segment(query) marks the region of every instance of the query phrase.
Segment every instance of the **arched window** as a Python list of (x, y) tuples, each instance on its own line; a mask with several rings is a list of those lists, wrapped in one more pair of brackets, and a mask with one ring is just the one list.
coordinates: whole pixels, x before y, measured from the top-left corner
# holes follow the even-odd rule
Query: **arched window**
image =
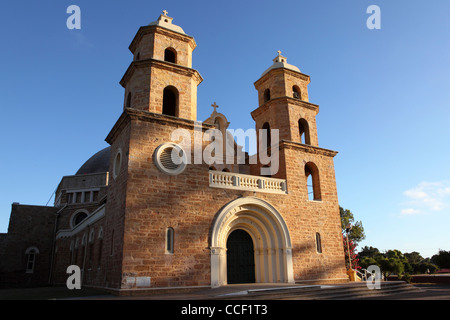
[(299, 87), (295, 85), (294, 85), (292, 89), (293, 93), (293, 98), (301, 100), (301, 92)]
[(126, 108), (131, 108), (131, 102), (132, 96), (131, 92), (129, 93), (128, 94), (126, 104)]
[(262, 129), (262, 130), (266, 130), (265, 134), (263, 131), (263, 140), (265, 137), (267, 142), (266, 144), (266, 148), (270, 147), (271, 145), (271, 133), (270, 126), (268, 122), (267, 122), (263, 124)]
[(115, 239), (114, 234), (114, 230), (112, 230), (111, 239), (110, 255), (113, 256), (114, 254), (114, 245), (115, 245), (114, 241)]
[(39, 254), (39, 250), (35, 247), (30, 247), (25, 251), (25, 255), (27, 255), (27, 262), (26, 269), (26, 273), (34, 273), (35, 266), (36, 260), (36, 255)]
[(317, 167), (314, 163), (310, 162), (308, 162), (305, 166), (305, 175), (306, 179), (308, 196), (308, 200), (321, 200), (321, 192), (320, 185), (319, 172)]
[(300, 142), (303, 144), (311, 144), (310, 141), (310, 132), (308, 122), (304, 119), (300, 119), (298, 122), (299, 130)]
[(265, 103), (271, 99), (270, 90), (271, 89), (266, 89), (264, 92), (264, 103)]
[(113, 170), (113, 177), (115, 180), (118, 176), (119, 175), (122, 163), (122, 154), (121, 149), (119, 149), (116, 154), (115, 159), (114, 157)]
[(171, 48), (166, 48), (164, 54), (164, 61), (173, 63), (177, 63), (177, 54), (175, 49)]
[(173, 86), (169, 86), (164, 89), (163, 94), (163, 105), (162, 114), (177, 117), (178, 115), (178, 98), (179, 94), (177, 89)]
[(173, 254), (174, 252), (174, 229), (170, 227), (166, 229), (166, 253), (169, 254)]
[(225, 168), (221, 171), (224, 172), (230, 172), (230, 169), (226, 168)]
[(316, 233), (316, 249), (317, 253), (322, 253), (322, 250), (321, 237), (320, 233)]
[(212, 166), (208, 168), (210, 169), (208, 170), (214, 171), (218, 170), (213, 166)]

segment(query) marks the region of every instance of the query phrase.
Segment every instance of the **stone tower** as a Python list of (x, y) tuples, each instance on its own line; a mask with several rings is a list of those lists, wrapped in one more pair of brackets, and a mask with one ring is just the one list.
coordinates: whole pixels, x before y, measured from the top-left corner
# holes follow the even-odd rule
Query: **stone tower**
[(252, 112), (252, 116), (256, 123), (256, 129), (262, 129), (266, 123), (272, 129), (276, 129), (280, 130), (280, 140), (288, 140), (314, 146), (318, 146), (316, 123), (315, 117), (319, 110), (318, 106), (310, 103), (308, 97), (308, 85), (310, 82), (310, 76), (303, 74), (297, 67), (287, 63), (287, 58), (281, 55), (281, 51), (278, 51), (278, 55), (273, 61), (273, 65), (264, 72), (260, 78), (254, 84), (258, 94), (259, 108)]
[(125, 89), (124, 107), (168, 115), (191, 120), (196, 120), (197, 106), (197, 87), (203, 80), (199, 73), (192, 68), (192, 53), (196, 46), (194, 38), (185, 34), (181, 27), (172, 24), (172, 19), (165, 11), (156, 21), (139, 29), (129, 48), (133, 54), (134, 59), (120, 82)]
[[(192, 190), (190, 177), (198, 176), (200, 171), (209, 168), (205, 165), (177, 165), (170, 160), (173, 149), (178, 147), (172, 140), (172, 133), (177, 129), (183, 129), (193, 133), (197, 115), (197, 87), (203, 80), (198, 71), (192, 69), (192, 53), (196, 46), (194, 38), (185, 34), (182, 28), (173, 24), (166, 11), (155, 21), (139, 29), (129, 48), (133, 55), (133, 60), (120, 82), (125, 90), (124, 111), (105, 140), (111, 145), (110, 171), (112, 175), (109, 185), (105, 234), (105, 249), (109, 254), (105, 256), (106, 282), (108, 286), (124, 288), (148, 285), (152, 276), (151, 285), (168, 285), (155, 275), (161, 271), (160, 266), (167, 264), (173, 257), (171, 250), (179, 250), (178, 226), (191, 217), (187, 215), (183, 206), (177, 205), (185, 199), (186, 190)], [(177, 241), (170, 250), (164, 248), (168, 231), (177, 232)], [(214, 127), (205, 125), (205, 130)]]

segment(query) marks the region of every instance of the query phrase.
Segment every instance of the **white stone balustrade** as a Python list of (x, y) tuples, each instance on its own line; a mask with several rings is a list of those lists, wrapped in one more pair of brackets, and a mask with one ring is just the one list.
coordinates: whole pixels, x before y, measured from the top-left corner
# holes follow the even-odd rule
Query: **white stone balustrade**
[(273, 178), (226, 172), (210, 170), (209, 173), (209, 186), (215, 188), (233, 189), (238, 190), (282, 194), (287, 194), (287, 185), (286, 180)]

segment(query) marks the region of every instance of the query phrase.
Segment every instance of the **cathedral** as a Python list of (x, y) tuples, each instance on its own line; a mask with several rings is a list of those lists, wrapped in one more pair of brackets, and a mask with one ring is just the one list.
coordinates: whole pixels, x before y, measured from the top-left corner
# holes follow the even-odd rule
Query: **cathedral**
[(120, 82), (124, 89), (123, 112), (105, 138), (109, 146), (89, 158), (75, 174), (62, 177), (56, 191), (53, 206), (36, 206), (13, 203), (8, 232), (0, 235), (0, 288), (67, 284), (67, 267), (75, 265), (81, 269), (81, 285), (104, 289), (117, 294), (143, 291), (216, 287), (239, 283), (327, 283), (348, 281), (345, 264), (333, 159), (338, 152), (319, 147), (316, 122), (319, 106), (309, 102), (308, 91), (310, 77), (288, 62), (280, 51), (254, 83), (257, 94), (257, 106), (251, 113), (254, 124), (258, 153), (250, 155), (233, 139), (226, 116), (218, 111), (217, 103), (209, 118), (200, 122), (197, 118), (197, 88), (203, 80), (199, 72), (191, 67), (196, 42), (164, 12), (156, 21), (140, 28), (129, 46), (133, 59)]

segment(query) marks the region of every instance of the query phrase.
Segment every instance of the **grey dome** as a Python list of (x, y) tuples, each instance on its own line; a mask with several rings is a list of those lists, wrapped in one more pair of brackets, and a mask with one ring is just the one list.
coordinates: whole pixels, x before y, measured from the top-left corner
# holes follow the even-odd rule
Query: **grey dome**
[(92, 174), (97, 173), (103, 173), (109, 171), (109, 167), (111, 148), (110, 146), (100, 151), (95, 154), (83, 164), (77, 172), (76, 175)]

